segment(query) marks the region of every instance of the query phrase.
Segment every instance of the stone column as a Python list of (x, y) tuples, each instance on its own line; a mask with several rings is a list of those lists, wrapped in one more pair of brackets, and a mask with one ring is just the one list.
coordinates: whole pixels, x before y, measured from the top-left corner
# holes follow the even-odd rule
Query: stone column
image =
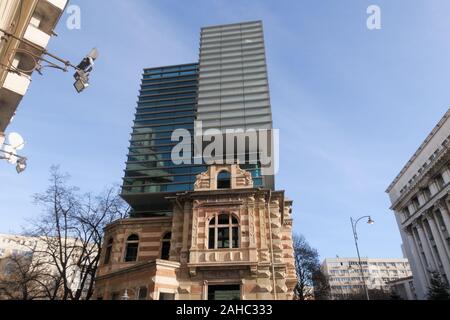
[(254, 206), (249, 206), (247, 209), (249, 219), (248, 220), (248, 225), (249, 231), (248, 229), (249, 239), (249, 246), (250, 248), (254, 248), (256, 247), (255, 234), (255, 219)]
[(426, 236), (420, 223), (417, 223), (415, 226), (418, 232), (421, 244), (422, 244), (422, 248), (424, 252), (430, 268), (433, 270), (438, 270), (438, 266), (435, 261), (431, 251), (431, 247)]
[(266, 207), (265, 203), (266, 203), (265, 199), (261, 197), (258, 202), (259, 216), (259, 226), (260, 236), (261, 248), (266, 250), (267, 246), (267, 238), (266, 217)]
[(269, 204), (268, 221), (271, 225), (271, 230), (272, 246), (271, 250), (273, 250), (273, 256), (274, 260), (273, 263), (283, 263), (283, 255), (282, 248), (283, 250), (282, 237), (282, 232), (281, 215), (280, 211), (279, 200), (275, 199)]
[(443, 201), (438, 201), (436, 204), (437, 209), (439, 209), (441, 213), (444, 223), (449, 233), (450, 231), (450, 221), (449, 204), (448, 204), (450, 200), (450, 195), (448, 195), (446, 199)]
[(420, 283), (422, 288), (426, 288), (428, 285), (428, 278), (426, 277), (427, 271), (427, 267), (425, 263), (422, 259), (420, 253), (417, 248), (418, 248), (418, 246), (415, 241), (411, 229), (411, 232), (406, 230), (404, 230), (406, 234), (408, 241), (408, 245), (410, 249), (411, 253), (412, 264), (417, 268), (418, 274), (413, 276), (417, 276), (417, 279)]
[[(184, 205), (183, 212), (183, 224), (182, 241), (182, 245), (180, 261), (182, 263), (187, 263), (188, 261), (188, 248), (189, 226), (189, 222), (191, 214), (191, 208), (190, 204), (187, 200)], [(193, 242), (192, 245), (196, 245)]]
[(403, 285), (406, 293), (407, 299), (408, 300), (415, 300), (417, 299), (414, 294), (412, 290), (409, 282), (408, 282)]
[(450, 278), (450, 260), (444, 247), (445, 244), (443, 242), (439, 232), (435, 221), (429, 217), (427, 217), (433, 237), (435, 241), (438, 253), (441, 261), (443, 265), (444, 270), (447, 276), (447, 278)]
[[(444, 233), (438, 220), (439, 220), (437, 216), (437, 210), (433, 210), (430, 215), (436, 226), (438, 232), (441, 237), (442, 243), (445, 250), (447, 254), (447, 258), (448, 256), (450, 259), (450, 247), (446, 242), (446, 236)], [(439, 213), (441, 214), (442, 217), (442, 213), (439, 209)], [(447, 228), (447, 232), (449, 232), (448, 230)]]
[(202, 289), (201, 300), (208, 300), (208, 281), (206, 280), (203, 281)]
[[(183, 251), (187, 251), (188, 249), (189, 229), (189, 220), (191, 211), (190, 208), (189, 203), (186, 201), (184, 205), (183, 220)], [(192, 246), (195, 246), (195, 243), (192, 243)], [(194, 215), (196, 216), (195, 212)]]

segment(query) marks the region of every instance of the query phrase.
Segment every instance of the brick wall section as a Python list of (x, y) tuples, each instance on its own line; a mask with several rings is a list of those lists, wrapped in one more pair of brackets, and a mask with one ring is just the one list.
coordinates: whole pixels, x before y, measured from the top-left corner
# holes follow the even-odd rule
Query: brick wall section
[[(120, 220), (108, 225), (105, 231), (105, 236), (104, 241), (105, 245), (112, 237), (113, 241), (112, 251), (109, 264), (105, 265), (104, 262), (106, 250), (102, 250), (100, 265), (98, 272), (98, 277), (107, 273), (115, 271), (119, 269), (131, 267), (139, 262), (151, 261), (160, 258), (161, 243), (161, 239), (166, 232), (170, 232), (172, 227), (172, 217), (166, 218), (137, 218)], [(132, 234), (139, 235), (138, 260), (135, 262), (124, 262), (126, 239)]]

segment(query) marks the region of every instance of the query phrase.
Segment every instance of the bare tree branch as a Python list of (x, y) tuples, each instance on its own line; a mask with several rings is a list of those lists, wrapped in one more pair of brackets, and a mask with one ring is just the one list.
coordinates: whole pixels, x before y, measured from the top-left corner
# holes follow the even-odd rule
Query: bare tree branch
[[(119, 196), (119, 188), (115, 186), (106, 188), (104, 192), (98, 195), (87, 194), (81, 195), (79, 189), (68, 184), (69, 175), (60, 173), (58, 166), (52, 166), (50, 170), (49, 188), (45, 192), (34, 195), (34, 202), (43, 209), (43, 213), (32, 223), (33, 227), (24, 234), (37, 238), (38, 245), (30, 248), (34, 259), (41, 261), (42, 267), (38, 272), (40, 277), (33, 282), (40, 288), (41, 296), (47, 299), (77, 300), (84, 299), (90, 299), (93, 293), (95, 275), (100, 261), (102, 241), (106, 225), (118, 219), (126, 218), (130, 209)], [(22, 293), (29, 295), (28, 290)]]

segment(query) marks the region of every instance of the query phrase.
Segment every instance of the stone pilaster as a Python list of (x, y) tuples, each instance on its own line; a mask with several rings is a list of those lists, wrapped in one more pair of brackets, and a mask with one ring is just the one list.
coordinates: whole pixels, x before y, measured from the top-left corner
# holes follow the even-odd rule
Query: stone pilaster
[(445, 248), (445, 244), (442, 239), (439, 231), (438, 230), (436, 223), (433, 218), (429, 217), (427, 219), (429, 223), (432, 234), (436, 245), (440, 260), (441, 260), (443, 267), (448, 279), (450, 276), (450, 261)]
[(438, 270), (438, 267), (435, 261), (431, 251), (431, 247), (420, 223), (416, 223), (415, 227), (416, 227), (419, 237), (420, 242), (425, 255), (428, 262), (428, 266), (433, 270)]
[[(442, 212), (439, 210), (432, 210), (430, 216), (431, 214), (431, 217), (434, 221), (438, 232), (441, 237), (444, 249), (445, 249), (447, 255), (450, 259), (450, 245), (448, 244), (447, 243), (447, 239), (446, 239), (449, 233), (449, 230), (445, 227), (445, 223), (443, 227), (439, 222), (438, 215), (437, 217), (438, 211), (440, 215), (442, 218)], [(444, 226), (445, 230), (443, 230), (442, 226), (443, 228)]]
[(428, 279), (427, 277), (423, 277), (421, 276), (427, 274), (427, 267), (426, 263), (422, 260), (421, 255), (418, 249), (418, 246), (416, 242), (412, 233), (412, 230), (410, 231), (405, 230), (406, 235), (408, 240), (408, 245), (412, 254), (413, 255), (407, 258), (414, 260), (412, 261), (416, 268), (418, 268), (420, 272), (417, 273), (418, 279), (417, 279), (420, 283), (422, 288), (426, 288), (428, 285)]
[(446, 228), (449, 233), (450, 231), (450, 212), (449, 207), (450, 197), (450, 193), (444, 201), (438, 201), (436, 204), (436, 208), (440, 210)]

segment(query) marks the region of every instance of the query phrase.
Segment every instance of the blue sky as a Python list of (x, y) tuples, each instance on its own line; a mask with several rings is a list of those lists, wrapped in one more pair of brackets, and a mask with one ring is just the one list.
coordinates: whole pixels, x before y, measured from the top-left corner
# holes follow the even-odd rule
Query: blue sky
[[(28, 142), (23, 152), (29, 159), (29, 167), (23, 174), (17, 175), (13, 166), (0, 162), (0, 232), (19, 232), (27, 219), (40, 213), (32, 203), (32, 195), (46, 189), (50, 165), (58, 164), (73, 176), (71, 182), (85, 191), (100, 191), (106, 185), (121, 182), (142, 69), (148, 67), (194, 62), (198, 60), (199, 30), (203, 26), (263, 19), (264, 25), (274, 127), (279, 128), (281, 137), (280, 170), (276, 181), (277, 189), (283, 189), (294, 202), (294, 231), (304, 234), (311, 244), (318, 249), (322, 257), (354, 256), (355, 252), (349, 218), (370, 214), (377, 222), (373, 225), (359, 225), (361, 255), (373, 257), (401, 257), (400, 238), (385, 189), (445, 112), (450, 105), (450, 43), (448, 39), (450, 28), (450, 2), (446, 0), (379, 0), (241, 1), (197, 0), (193, 1), (169, 0), (71, 0), (81, 7), (81, 30), (70, 30), (65, 26), (68, 15), (64, 15), (57, 29), (58, 36), (51, 40), (50, 51), (75, 63), (96, 45), (101, 54), (91, 78), (91, 87), (79, 96), (72, 87), (72, 74), (47, 69), (44, 78), (35, 73), (32, 84), (8, 130), (20, 132)], [(371, 4), (379, 5), (382, 13), (382, 30), (369, 31), (366, 27), (366, 9)]]

